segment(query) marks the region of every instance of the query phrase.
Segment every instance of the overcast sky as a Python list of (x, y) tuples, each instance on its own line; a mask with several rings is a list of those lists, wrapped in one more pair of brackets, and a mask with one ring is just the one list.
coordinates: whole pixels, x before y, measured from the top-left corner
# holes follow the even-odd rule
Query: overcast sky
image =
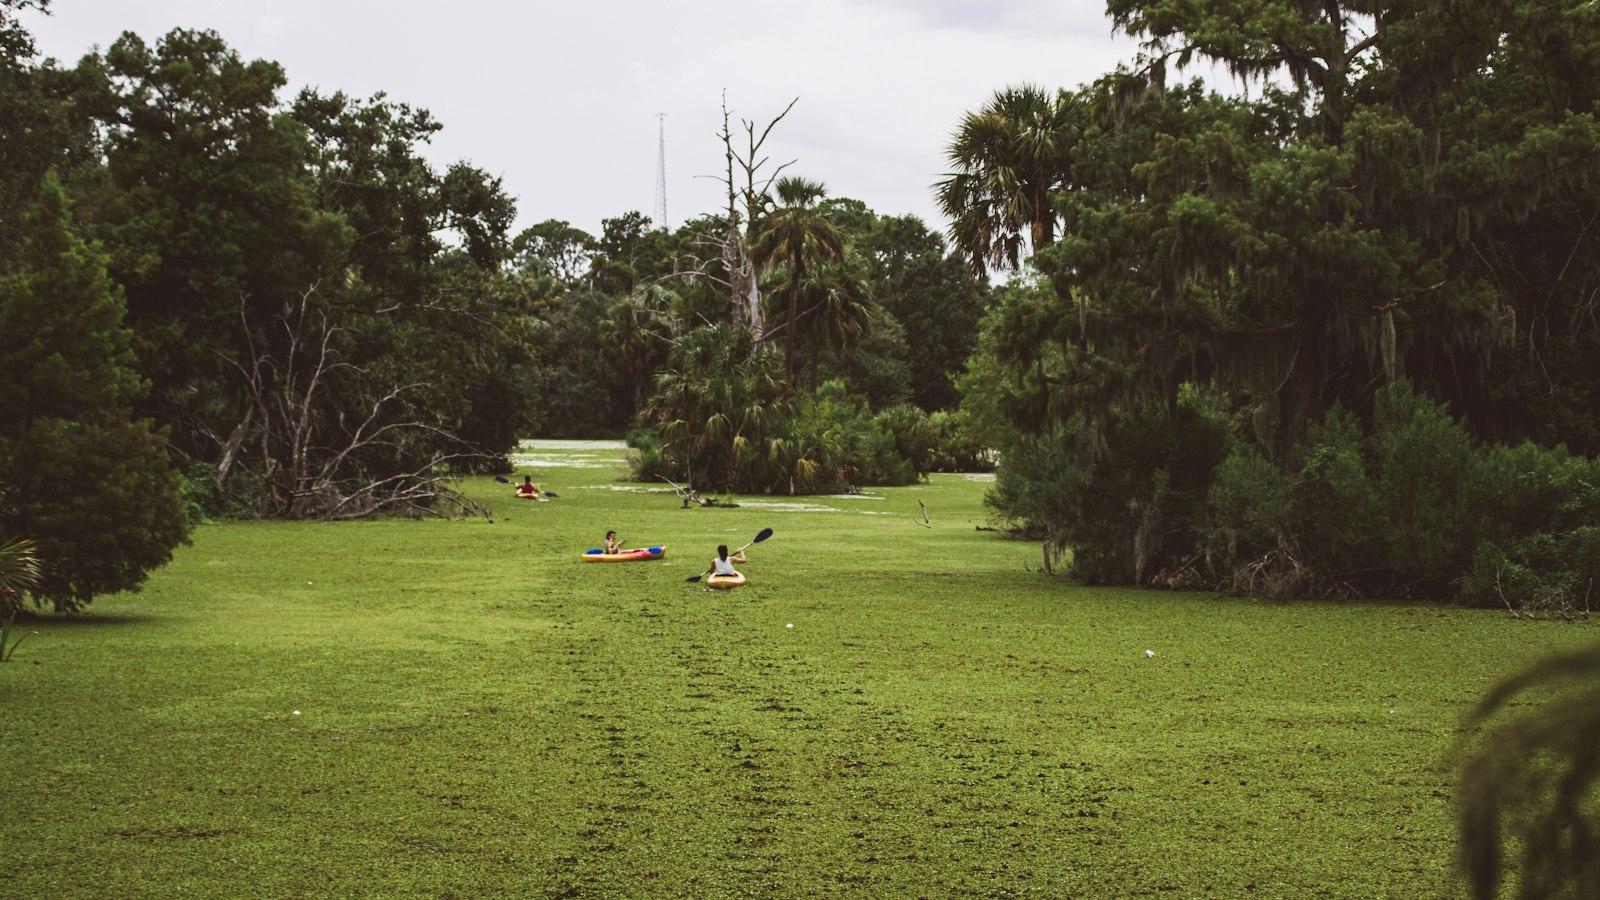
[(150, 40), (176, 26), (214, 28), (244, 55), (282, 62), (294, 88), (307, 85), (364, 96), (377, 92), (430, 109), (444, 125), (431, 154), (439, 164), (463, 158), (501, 177), (518, 203), (521, 225), (556, 217), (595, 231), (602, 219), (634, 208), (652, 214), (655, 194), (657, 112), (666, 112), (669, 217), (674, 221), (718, 206), (718, 185), (701, 177), (720, 171), (719, 98), (725, 87), (736, 115), (769, 118), (797, 94), (801, 102), (773, 138), (774, 156), (798, 161), (793, 171), (824, 181), (834, 193), (860, 198), (882, 213), (915, 213), (942, 227), (930, 190), (944, 170), (943, 147), (963, 112), (981, 104), (996, 88), (1021, 81), (1069, 87), (1095, 78), (1136, 52), (1132, 40), (1113, 35), (1100, 0), (571, 0), (460, 0), (54, 0), (50, 17), (28, 17), (43, 52), (67, 62), (131, 29)]

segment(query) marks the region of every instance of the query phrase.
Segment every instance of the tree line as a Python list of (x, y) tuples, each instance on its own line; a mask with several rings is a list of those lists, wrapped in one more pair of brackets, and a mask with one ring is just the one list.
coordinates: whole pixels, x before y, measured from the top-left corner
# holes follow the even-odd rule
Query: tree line
[[(743, 182), (734, 179), (735, 137), (728, 132), (730, 206), (666, 230), (635, 211), (606, 220), (597, 236), (555, 219), (516, 231), (517, 208), (497, 177), (465, 162), (437, 167), (424, 152), (441, 125), (429, 112), (380, 94), (365, 99), (308, 89), (290, 95), (281, 65), (243, 57), (214, 31), (177, 29), (151, 42), (128, 32), (69, 66), (41, 58), (20, 16), (48, 12), (48, 0), (0, 0), (0, 502), (0, 537), (33, 539), (41, 565), (36, 598), (71, 611), (101, 593), (136, 587), (204, 517), (353, 518), (375, 514), (446, 515), (474, 508), (448, 481), (452, 473), (509, 471), (508, 455), (522, 436), (622, 436), (634, 428), (641, 475), (665, 474), (703, 489), (810, 490), (906, 480), (983, 455), (960, 441), (954, 383), (993, 296), (927, 225), (912, 217), (884, 216), (802, 178), (765, 173), (746, 147)], [(696, 370), (719, 340), (728, 367)]]
[[(1026, 267), (988, 316), (965, 382), (968, 414), (1003, 459), (992, 504), (1090, 581), (1232, 588), (1273, 595), (1461, 598), (1474, 603), (1579, 612), (1591, 607), (1600, 556), (1600, 370), (1591, 363), (1600, 347), (1600, 193), (1600, 33), (1592, 5), (1556, 0), (1359, 4), (1276, 1), (1239, 6), (1159, 0), (1111, 0), (1113, 26), (1143, 41), (1139, 59), (1077, 89), (1007, 88), (961, 122), (950, 148), (953, 173), (939, 188), (956, 244), (974, 269)], [(1226, 94), (1169, 73), (1201, 58), (1248, 82), (1249, 92)]]

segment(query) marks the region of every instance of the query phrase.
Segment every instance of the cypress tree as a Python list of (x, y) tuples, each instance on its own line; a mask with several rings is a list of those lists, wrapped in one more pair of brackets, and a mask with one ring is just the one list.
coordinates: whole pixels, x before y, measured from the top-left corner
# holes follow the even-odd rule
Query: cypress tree
[(138, 588), (150, 570), (169, 561), (173, 548), (187, 539), (178, 480), (165, 449), (163, 436), (133, 412), (149, 388), (137, 373), (120, 288), (108, 277), (103, 253), (74, 234), (66, 196), (53, 172), (43, 179), (35, 199), (20, 221), (19, 241), (0, 273), (0, 535), (36, 540), (44, 576), (35, 595), (61, 611), (76, 611), (98, 594)]

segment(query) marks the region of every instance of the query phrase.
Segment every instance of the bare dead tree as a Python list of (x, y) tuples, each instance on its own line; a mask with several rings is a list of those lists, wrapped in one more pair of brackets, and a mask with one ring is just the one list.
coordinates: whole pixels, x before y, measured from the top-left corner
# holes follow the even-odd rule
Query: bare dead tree
[(661, 278), (708, 283), (728, 294), (732, 322), (736, 328), (748, 328), (764, 340), (772, 336), (765, 328), (759, 269), (751, 253), (756, 230), (770, 204), (770, 189), (781, 173), (796, 161), (792, 160), (774, 166), (770, 156), (763, 155), (766, 143), (775, 127), (790, 113), (800, 98), (794, 97), (783, 111), (758, 128), (753, 120), (739, 119), (743, 147), (738, 145), (725, 90), (722, 96), (723, 125), (716, 135), (725, 147), (725, 173), (704, 178), (713, 178), (723, 186), (727, 207), (715, 229), (697, 233), (694, 243), (706, 251), (692, 267), (677, 269)]
[(747, 327), (759, 335), (764, 333), (764, 314), (759, 281), (760, 273), (751, 254), (756, 229), (769, 204), (770, 188), (783, 171), (793, 164), (794, 160), (775, 165), (764, 149), (774, 129), (792, 110), (799, 101), (797, 96), (777, 115), (758, 128), (754, 120), (740, 119), (744, 147), (736, 146), (736, 134), (724, 90), (722, 102), (723, 125), (717, 136), (724, 146), (725, 173), (717, 178), (724, 186), (727, 205), (722, 232), (714, 241), (726, 277), (722, 285), (729, 293), (733, 321), (736, 327)]
[[(251, 468), (263, 485), (260, 510), (263, 516), (298, 519), (345, 520), (386, 513), (414, 515), (487, 514), (484, 509), (445, 484), (441, 468), (457, 461), (479, 457), (438, 422), (416, 412), (409, 399), (427, 387), (426, 381), (378, 385), (369, 371), (342, 358), (337, 346), (344, 329), (330, 322), (326, 311), (312, 302), (319, 290), (314, 284), (268, 324), (270, 340), (262, 347), (240, 306), (249, 359), (228, 361), (241, 373), (247, 400), (241, 419), (225, 443), (218, 469), (219, 482), (237, 467)], [(246, 451), (248, 434), (255, 452)]]

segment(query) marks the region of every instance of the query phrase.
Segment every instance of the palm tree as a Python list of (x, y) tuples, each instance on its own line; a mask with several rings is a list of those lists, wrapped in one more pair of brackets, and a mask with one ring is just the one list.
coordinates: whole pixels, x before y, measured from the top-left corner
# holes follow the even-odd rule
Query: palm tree
[(643, 408), (649, 387), (649, 377), (665, 359), (671, 347), (675, 322), (672, 311), (676, 297), (672, 292), (658, 285), (650, 285), (612, 303), (601, 326), (601, 335), (605, 344), (615, 355), (630, 385), (635, 412)]
[(753, 335), (742, 329), (718, 325), (688, 331), (674, 341), (671, 366), (656, 377), (656, 390), (644, 417), (658, 426), (667, 455), (682, 463), (691, 484), (723, 489), (739, 481), (773, 481), (768, 460), (776, 434), (792, 412), (769, 350), (755, 343)]
[(800, 289), (802, 308), (799, 318), (810, 343), (809, 378), (812, 391), (818, 388), (818, 356), (824, 345), (839, 350), (847, 349), (865, 334), (877, 318), (878, 309), (870, 297), (870, 289), (857, 267), (841, 262), (815, 268)]
[(759, 264), (769, 269), (783, 263), (789, 269), (784, 292), (786, 308), (786, 371), (792, 385), (794, 377), (795, 357), (799, 328), (798, 315), (808, 266), (841, 259), (844, 253), (844, 235), (819, 204), (827, 197), (826, 188), (819, 182), (792, 176), (779, 179), (774, 186), (778, 202), (766, 216), (757, 234), (754, 255)]
[(955, 171), (936, 187), (941, 210), (951, 219), (951, 240), (977, 273), (983, 276), (991, 266), (1016, 269), (1021, 261), (1024, 232), (1034, 253), (1054, 243), (1057, 218), (1051, 194), (1066, 183), (1072, 150), (1080, 132), (1077, 119), (1080, 110), (1075, 95), (1065, 91), (1052, 92), (1031, 84), (999, 90), (984, 108), (966, 115), (946, 154)]

